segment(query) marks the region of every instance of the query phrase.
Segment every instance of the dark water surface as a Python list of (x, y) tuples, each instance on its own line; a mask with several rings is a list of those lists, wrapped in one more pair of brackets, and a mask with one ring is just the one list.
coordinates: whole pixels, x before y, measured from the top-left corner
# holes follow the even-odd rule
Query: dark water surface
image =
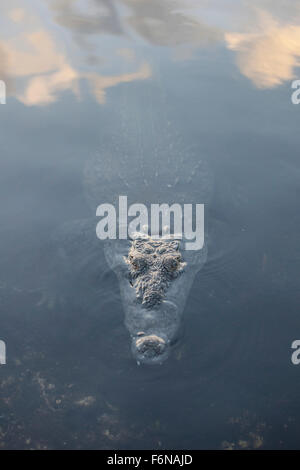
[[(0, 78), (7, 83), (7, 104), (0, 106), (1, 157), (0, 162), (0, 338), (7, 343), (7, 365), (0, 365), (0, 447), (5, 449), (36, 448), (134, 449), (299, 448), (300, 404), (300, 367), (291, 363), (291, 343), (300, 337), (299, 218), (300, 175), (299, 156), (299, 132), (300, 106), (291, 104), (291, 82), (300, 76), (300, 1), (293, 0), (227, 1), (212, 1), (100, 0), (28, 1), (25, 9), (20, 1), (1, 2)], [(146, 170), (159, 162), (162, 179), (155, 189), (159, 195), (180, 159), (188, 164), (205, 159), (209, 177), (199, 183), (199, 203), (207, 201), (209, 252), (207, 263), (197, 275), (186, 305), (180, 336), (168, 361), (157, 367), (138, 366), (132, 357), (117, 280), (104, 259), (102, 242), (95, 238), (96, 206), (119, 194), (117, 184), (108, 169), (133, 175), (130, 189), (143, 199), (143, 183), (136, 165), (137, 155)], [(179, 190), (189, 196), (189, 185)]]

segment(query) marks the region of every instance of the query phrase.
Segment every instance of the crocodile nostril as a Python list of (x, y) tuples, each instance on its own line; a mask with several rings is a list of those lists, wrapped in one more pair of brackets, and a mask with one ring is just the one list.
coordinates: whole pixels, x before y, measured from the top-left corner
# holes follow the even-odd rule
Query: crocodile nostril
[(161, 337), (154, 334), (143, 336), (138, 337), (135, 341), (134, 348), (137, 354), (136, 355), (139, 362), (147, 362), (149, 361), (154, 362), (158, 362), (162, 360), (167, 351), (168, 346), (165, 340)]

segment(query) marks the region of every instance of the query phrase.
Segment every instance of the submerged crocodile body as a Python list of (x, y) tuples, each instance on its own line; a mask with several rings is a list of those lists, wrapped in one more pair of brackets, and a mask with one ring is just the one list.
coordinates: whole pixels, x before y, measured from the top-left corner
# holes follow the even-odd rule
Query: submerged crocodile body
[[(166, 116), (164, 104), (161, 102), (159, 89), (153, 85), (148, 84), (147, 93), (140, 93), (128, 86), (125, 96), (120, 96), (120, 115), (125, 115), (119, 132), (112, 134), (109, 128), (107, 138), (102, 137), (103, 144), (97, 153), (87, 163), (84, 176), (87, 200), (95, 215), (98, 204), (107, 203), (117, 207), (120, 195), (126, 195), (128, 207), (135, 204), (145, 206), (150, 215), (152, 204), (178, 204), (183, 208), (185, 204), (205, 204), (205, 217), (208, 217), (208, 205), (212, 197), (213, 179), (209, 161), (201, 148), (190, 146), (188, 141), (178, 133)], [(125, 314), (125, 323), (132, 340), (132, 352), (138, 363), (154, 364), (163, 362), (168, 356), (171, 346), (178, 338), (185, 304), (196, 274), (204, 265), (207, 255), (206, 240), (203, 248), (198, 250), (186, 250), (187, 239), (174, 236), (173, 240), (154, 236), (143, 224), (136, 236), (125, 240), (121, 239), (98, 241), (104, 248), (105, 257), (108, 265), (118, 276), (123, 310)], [(147, 95), (152, 85), (151, 104)], [(161, 226), (158, 233), (162, 233), (165, 227)]]
[[(206, 235), (203, 249), (186, 250), (187, 238), (173, 235), (173, 238), (156, 237), (142, 226), (135, 236), (128, 235), (128, 239), (114, 239), (98, 240), (96, 234), (97, 218), (84, 228), (78, 225), (78, 236), (74, 236), (62, 252), (62, 262), (68, 265), (68, 275), (73, 276), (76, 270), (80, 270), (78, 289), (86, 288), (90, 293), (92, 286), (85, 278), (85, 272), (92, 272), (97, 278), (106, 265), (100, 260), (102, 251), (109, 269), (113, 270), (118, 278), (122, 303), (120, 307), (125, 315), (125, 325), (131, 337), (131, 350), (137, 363), (160, 364), (168, 357), (171, 347), (178, 340), (185, 304), (197, 272), (203, 267), (207, 257)], [(189, 146), (187, 140), (177, 133), (167, 118), (157, 89), (153, 90), (149, 104), (148, 93), (140, 93), (128, 86), (125, 96), (120, 96), (118, 101), (118, 115), (125, 114), (119, 129), (116, 122), (113, 135), (110, 126), (105, 133), (102, 129), (100, 149), (85, 163), (84, 184), (86, 200), (94, 215), (99, 204), (109, 204), (117, 207), (120, 194), (128, 197), (128, 207), (134, 204), (143, 204), (150, 215), (152, 204), (178, 204), (183, 208), (185, 204), (204, 204), (207, 229), (208, 205), (212, 197), (213, 180), (209, 161), (201, 148)], [(104, 285), (103, 300), (110, 296), (110, 285)], [(63, 287), (66, 276), (60, 281), (55, 274), (55, 282)], [(88, 295), (81, 295), (81, 302), (89, 303)], [(96, 299), (101, 313), (101, 299)], [(158, 228), (159, 234), (166, 226)], [(71, 293), (75, 290), (73, 281)], [(119, 219), (115, 223), (120, 226)]]

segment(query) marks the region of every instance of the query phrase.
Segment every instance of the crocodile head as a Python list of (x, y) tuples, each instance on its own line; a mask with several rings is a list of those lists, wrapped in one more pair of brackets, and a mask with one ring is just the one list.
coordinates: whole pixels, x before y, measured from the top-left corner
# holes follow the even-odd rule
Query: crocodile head
[(137, 301), (141, 302), (143, 307), (148, 309), (157, 308), (163, 300), (170, 283), (180, 275), (186, 265), (182, 258), (179, 248), (179, 243), (176, 241), (167, 242), (163, 240), (152, 240), (151, 238), (147, 240), (134, 240), (131, 246), (127, 257), (123, 257), (128, 266), (130, 283), (135, 289)]
[(105, 256), (110, 266), (116, 273), (119, 279), (121, 295), (125, 313), (125, 324), (131, 336), (132, 343), (131, 347), (133, 355), (139, 364), (162, 364), (169, 355), (172, 346), (178, 338), (182, 314), (188, 294), (196, 274), (206, 261), (206, 249), (195, 251), (185, 250), (183, 240), (175, 237), (168, 237), (154, 238), (143, 232), (138, 232), (129, 240), (107, 240), (105, 246)]
[(179, 250), (179, 241), (154, 240), (149, 237), (146, 241), (142, 239), (134, 240), (131, 245), (127, 257), (124, 257), (124, 261), (128, 265), (129, 273), (129, 281), (131, 285), (135, 290), (136, 302), (140, 305), (141, 309), (140, 313), (147, 322), (147, 318), (156, 328), (145, 328), (146, 331), (139, 331), (133, 339), (132, 348), (138, 362), (161, 362), (168, 354), (169, 344), (169, 340), (168, 336), (164, 335), (159, 326), (163, 322), (162, 318), (174, 319), (176, 325), (177, 309), (175, 303), (165, 300), (167, 292), (171, 284), (183, 271), (186, 265)]

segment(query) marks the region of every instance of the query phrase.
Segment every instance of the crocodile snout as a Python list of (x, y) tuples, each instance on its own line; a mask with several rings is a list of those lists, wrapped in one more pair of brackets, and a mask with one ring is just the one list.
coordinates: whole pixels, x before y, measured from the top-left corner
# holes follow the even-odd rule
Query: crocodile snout
[(166, 282), (164, 282), (164, 278), (160, 272), (152, 272), (150, 278), (145, 284), (146, 286), (142, 294), (142, 305), (147, 308), (152, 308), (150, 307), (158, 306), (162, 301), (164, 297), (167, 286)]
[(155, 363), (161, 363), (167, 358), (168, 354), (169, 346), (167, 341), (161, 336), (154, 334), (150, 334), (133, 339), (133, 344), (132, 346), (134, 354), (138, 363), (152, 364)]

